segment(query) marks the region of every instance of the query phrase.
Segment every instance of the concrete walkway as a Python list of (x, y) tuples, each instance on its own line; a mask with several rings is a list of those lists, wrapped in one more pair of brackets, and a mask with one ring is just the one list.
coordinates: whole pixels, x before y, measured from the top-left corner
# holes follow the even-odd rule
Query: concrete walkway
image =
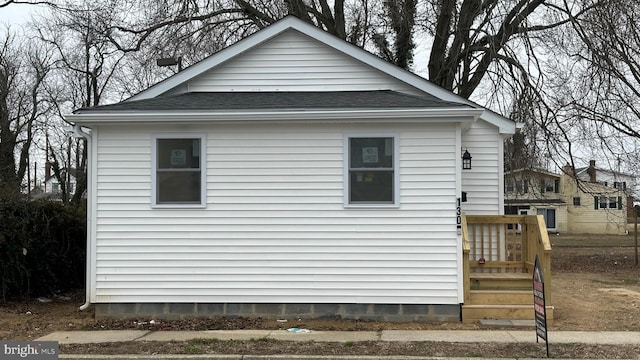
[[(55, 332), (35, 340), (38, 341), (56, 341), (60, 344), (79, 344), (133, 341), (187, 341), (195, 338), (226, 340), (245, 340), (268, 339), (287, 341), (346, 342), (373, 341), (402, 342), (456, 342), (465, 343), (482, 342), (505, 343), (536, 343), (535, 330), (531, 330), (385, 330), (377, 332), (373, 331), (326, 331), (292, 332), (285, 330), (240, 330), (224, 331), (220, 330), (198, 331), (156, 331), (134, 330), (70, 331)], [(640, 344), (640, 332), (600, 332), (578, 331), (548, 331), (549, 343), (576, 343), (598, 345)]]
[[(180, 331), (109, 330), (99, 331), (67, 331), (55, 332), (35, 340), (38, 341), (56, 341), (62, 344), (113, 343), (129, 341), (151, 342), (186, 341), (193, 339), (244, 340), (269, 339), (286, 341), (345, 342), (374, 341), (393, 342), (442, 342), (465, 343), (483, 342), (502, 343), (536, 343), (535, 330), (386, 330), (377, 332), (373, 331), (326, 331), (292, 332), (286, 330)], [(239, 354), (221, 355), (217, 354), (195, 355), (178, 354), (128, 355), (104, 355), (60, 354), (59, 359), (86, 360), (126, 359), (139, 360), (177, 360), (181, 359), (204, 360), (445, 360), (472, 360), (464, 358), (423, 357), (419, 356), (323, 355), (255, 355)], [(599, 332), (577, 331), (550, 331), (548, 335), (550, 344), (571, 343), (598, 345), (640, 344), (640, 332)], [(526, 360), (502, 358), (490, 360)]]

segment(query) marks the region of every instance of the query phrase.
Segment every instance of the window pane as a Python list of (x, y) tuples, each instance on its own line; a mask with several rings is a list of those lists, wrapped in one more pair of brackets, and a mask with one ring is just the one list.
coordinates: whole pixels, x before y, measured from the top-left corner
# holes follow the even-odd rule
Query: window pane
[(546, 226), (547, 229), (552, 229), (556, 227), (555, 210), (556, 209), (537, 209), (537, 214), (539, 215), (543, 215), (543, 216)]
[(600, 197), (599, 200), (599, 208), (602, 209), (606, 209), (608, 205), (608, 201), (607, 197)]
[(545, 192), (553, 192), (554, 190), (554, 181), (552, 180), (547, 180), (549, 179), (545, 180)]
[(201, 175), (200, 171), (185, 171), (177, 172), (167, 171), (157, 172), (157, 203), (200, 203), (201, 199)]
[(350, 168), (393, 168), (393, 138), (350, 138)]
[(515, 190), (514, 182), (512, 181), (505, 181), (506, 185), (505, 185), (507, 193), (508, 192), (514, 192)]
[(187, 168), (196, 169), (200, 168), (200, 139), (158, 139), (157, 147), (158, 165), (158, 169)]
[(547, 209), (545, 220), (546, 222), (547, 228), (555, 228), (556, 226), (556, 218), (555, 209)]
[(393, 185), (394, 171), (350, 171), (350, 203), (366, 202), (385, 203), (393, 203), (394, 198), (393, 193), (394, 183)]

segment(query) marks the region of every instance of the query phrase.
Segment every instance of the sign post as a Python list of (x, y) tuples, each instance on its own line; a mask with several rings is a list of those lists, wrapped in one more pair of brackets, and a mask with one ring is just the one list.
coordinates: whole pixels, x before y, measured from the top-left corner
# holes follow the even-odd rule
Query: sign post
[(540, 337), (546, 341), (546, 349), (547, 357), (549, 357), (549, 346), (547, 328), (546, 305), (544, 287), (544, 282), (542, 270), (540, 264), (538, 255), (536, 255), (533, 276), (533, 285), (534, 307), (535, 315), (536, 337), (536, 342), (539, 342)]

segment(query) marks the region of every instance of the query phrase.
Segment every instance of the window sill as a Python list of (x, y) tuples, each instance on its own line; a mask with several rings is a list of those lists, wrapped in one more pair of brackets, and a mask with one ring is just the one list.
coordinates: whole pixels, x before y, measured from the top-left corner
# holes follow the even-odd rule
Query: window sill
[(207, 207), (206, 204), (153, 204), (151, 205), (152, 209), (203, 209)]
[(400, 205), (398, 204), (345, 204), (344, 207), (346, 209), (395, 209), (400, 207)]

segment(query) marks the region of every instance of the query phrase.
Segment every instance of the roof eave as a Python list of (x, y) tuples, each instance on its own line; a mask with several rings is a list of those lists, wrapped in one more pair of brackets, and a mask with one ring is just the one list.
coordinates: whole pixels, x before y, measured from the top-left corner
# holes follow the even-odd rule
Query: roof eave
[(267, 122), (278, 123), (307, 122), (311, 121), (338, 122), (346, 122), (387, 123), (391, 120), (395, 121), (416, 122), (439, 122), (470, 123), (482, 115), (483, 109), (459, 109), (443, 108), (441, 109), (399, 109), (333, 110), (242, 111), (219, 111), (213, 112), (207, 111), (120, 112), (80, 113), (67, 115), (65, 120), (78, 124), (88, 125), (93, 124), (108, 124), (159, 123), (200, 123), (204, 122), (223, 123), (263, 123)]

